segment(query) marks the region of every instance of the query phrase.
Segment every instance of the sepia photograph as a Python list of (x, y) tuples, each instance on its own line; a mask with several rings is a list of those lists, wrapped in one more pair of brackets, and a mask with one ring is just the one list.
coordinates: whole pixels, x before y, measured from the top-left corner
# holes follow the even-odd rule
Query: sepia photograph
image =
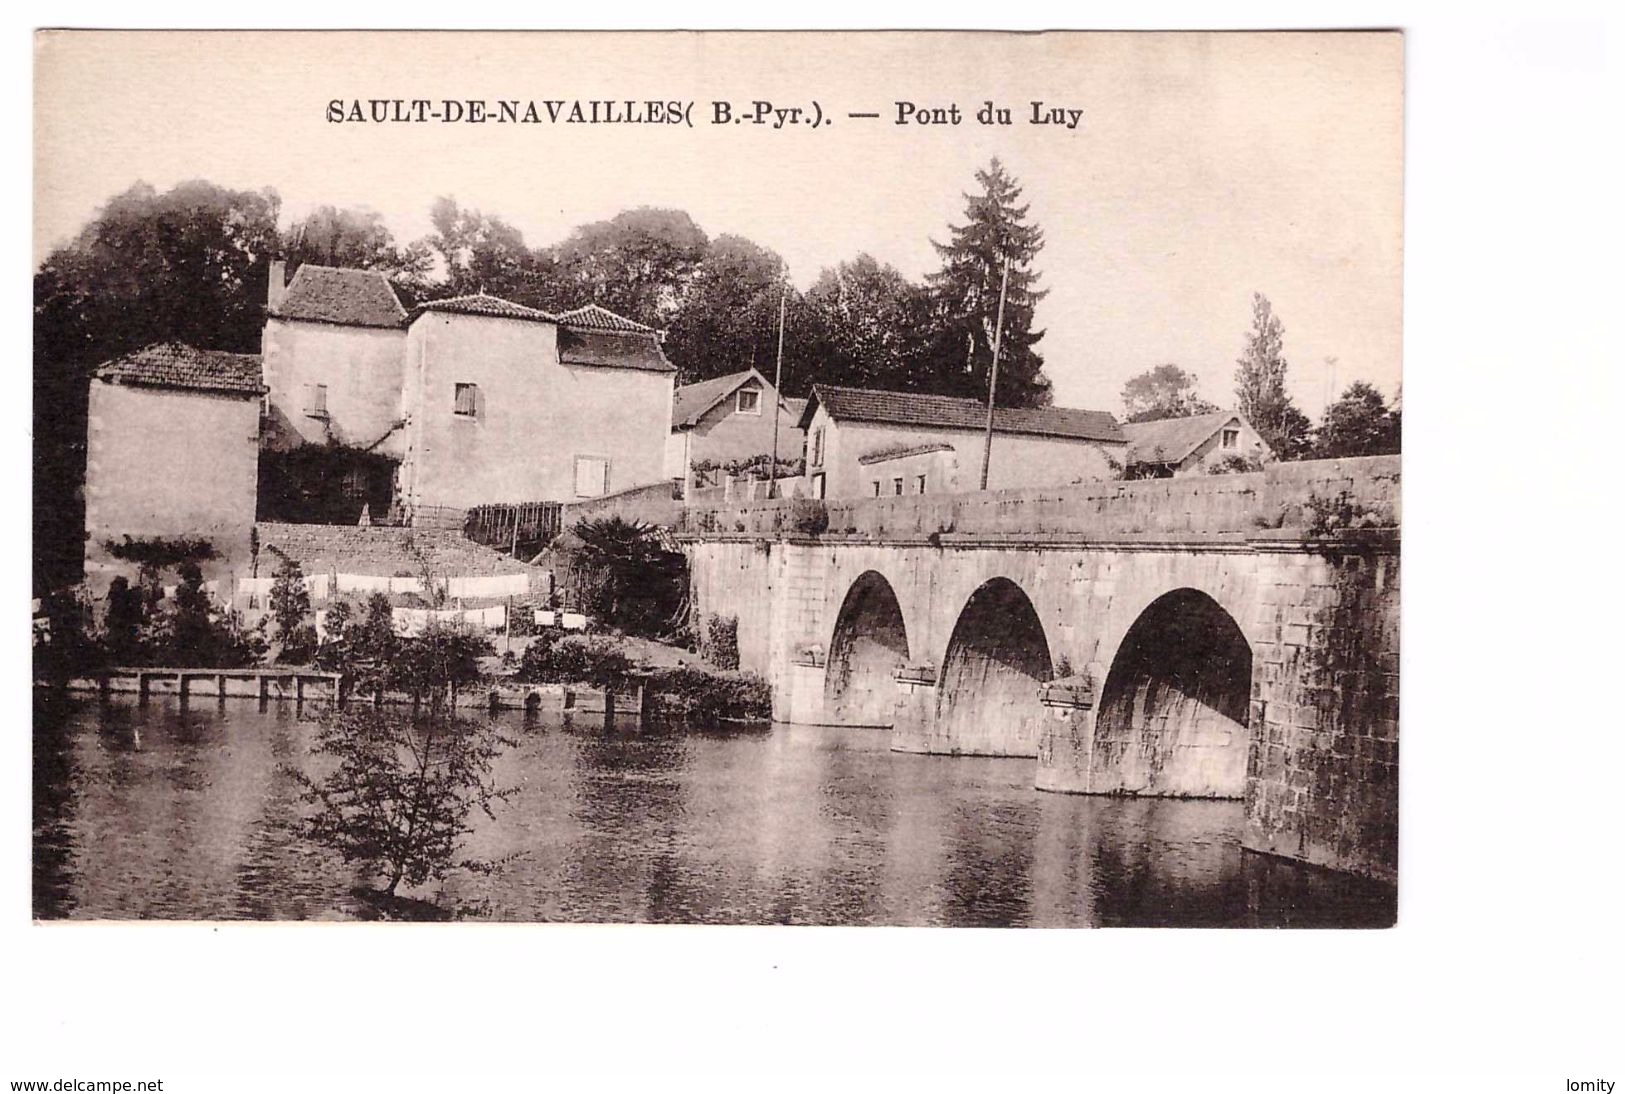
[(1403, 35), (1397, 32), (1210, 34), (323, 34), (40, 31), (36, 46), (33, 496), (33, 916), (38, 920), (471, 921), (955, 927), (1390, 927), (1398, 911)]

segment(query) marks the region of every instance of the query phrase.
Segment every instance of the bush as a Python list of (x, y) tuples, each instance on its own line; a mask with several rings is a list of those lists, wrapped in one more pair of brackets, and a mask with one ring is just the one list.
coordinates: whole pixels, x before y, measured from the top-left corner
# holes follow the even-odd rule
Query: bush
[(720, 616), (714, 613), (707, 618), (702, 641), (702, 656), (712, 664), (720, 668), (733, 670), (740, 666), (737, 636), (737, 618)]
[(790, 530), (807, 535), (822, 535), (828, 528), (828, 514), (826, 506), (822, 500), (810, 498), (797, 498), (792, 500), (787, 516), (787, 522)]
[(1261, 471), (1264, 465), (1258, 456), (1236, 452), (1230, 452), (1206, 465), (1205, 473), (1209, 475), (1218, 475)]
[(765, 720), (771, 718), (771, 690), (766, 681), (753, 674), (720, 674), (693, 667), (680, 666), (651, 671), (647, 681), (657, 707), (662, 711), (698, 721), (739, 720)]
[(432, 710), (438, 711), (443, 702), (455, 706), (458, 693), (485, 678), (480, 663), (482, 658), (494, 655), (494, 647), (486, 638), (459, 624), (436, 623), (429, 624), (417, 637), (399, 639), (397, 650), (389, 664), (388, 685), (412, 695), (415, 699), (430, 698)]
[(1343, 490), (1331, 498), (1312, 493), (1304, 504), (1307, 514), (1306, 532), (1312, 536), (1330, 536), (1352, 531), (1363, 531), (1393, 526), (1392, 518), (1378, 510), (1372, 509), (1355, 499), (1349, 490)]
[(535, 637), (520, 662), (517, 675), (521, 681), (537, 683), (577, 683), (602, 688), (617, 687), (636, 666), (619, 648), (614, 640), (602, 637), (562, 636), (556, 630), (547, 630)]

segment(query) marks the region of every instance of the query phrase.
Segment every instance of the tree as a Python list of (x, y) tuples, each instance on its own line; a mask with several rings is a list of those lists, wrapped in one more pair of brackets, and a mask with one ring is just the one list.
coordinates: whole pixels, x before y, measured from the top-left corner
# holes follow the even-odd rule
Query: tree
[[(907, 279), (899, 271), (865, 253), (822, 272), (796, 310), (796, 364), (787, 370), (786, 390), (804, 395), (813, 381), (890, 390), (938, 392), (942, 389), (930, 355), (931, 293)], [(815, 363), (816, 372), (804, 365)]]
[(541, 264), (537, 255), (526, 246), (521, 232), (497, 216), (459, 207), (454, 197), (442, 196), (431, 207), (431, 221), (436, 231), (421, 243), (439, 258), (446, 271), (444, 282), (429, 289), (432, 296), (456, 296), (483, 292), (529, 306), (544, 307), (545, 287), (537, 284)]
[(1219, 411), (1219, 407), (1201, 398), (1196, 391), (1196, 378), (1174, 364), (1163, 364), (1131, 378), (1123, 387), (1122, 398), (1127, 422), (1142, 422), (1194, 416)]
[(1390, 411), (1381, 394), (1374, 386), (1364, 381), (1354, 381), (1340, 398), (1327, 407), (1315, 438), (1315, 455), (1319, 458), (1335, 458), (1396, 453), (1400, 450), (1399, 419), (1397, 410)]
[(395, 631), (392, 606), (386, 593), (373, 592), (359, 610), (352, 601), (338, 600), (329, 605), (325, 622), (327, 640), (317, 652), (317, 664), (326, 670), (342, 672), (351, 688), (363, 694), (376, 694), (388, 685), (392, 667), (399, 654), (402, 641)]
[(83, 489), (89, 377), (95, 366), (157, 341), (176, 340), (206, 348), (255, 353), (260, 347), (268, 263), (282, 245), (276, 226), (280, 203), (274, 190), (229, 190), (204, 181), (189, 181), (163, 193), (142, 182), (111, 199), (72, 241), (52, 251), (34, 277), (34, 550), (36, 588), (48, 588), (79, 579), (83, 553)]
[(392, 898), (403, 881), (412, 886), (443, 877), (459, 864), (484, 869), (486, 864), (455, 861), (464, 836), (473, 830), (468, 820), (476, 807), (494, 820), (493, 806), (515, 792), (495, 787), (490, 768), (505, 748), (517, 744), (486, 724), (434, 721), (418, 726), (400, 717), (363, 708), (328, 716), (318, 729), (312, 752), (336, 760), (335, 770), (319, 781), (291, 766), (282, 770), (302, 786), (301, 799), (315, 810), (304, 823), (305, 836), (338, 852), (347, 863), (361, 863), (388, 879), (383, 891)]
[(1310, 421), (1292, 402), (1285, 389), (1287, 365), (1283, 352), (1284, 327), (1274, 314), (1269, 300), (1261, 294), (1253, 293), (1253, 328), (1248, 334), (1243, 356), (1238, 358), (1235, 376), (1237, 409), (1254, 427), (1278, 460), (1300, 459), (1308, 447)]
[(372, 210), (322, 205), (293, 225), (284, 235), (284, 254), (290, 275), (306, 262), (324, 266), (371, 269), (386, 273), (406, 295), (416, 298), (429, 289), (433, 252), (426, 240), (400, 247), (378, 213)]
[(432, 712), (437, 713), (444, 707), (455, 708), (459, 693), (483, 679), (481, 659), (494, 654), (494, 648), (487, 639), (460, 624), (431, 621), (417, 636), (401, 640), (389, 662), (388, 684), (412, 695), (415, 701), (425, 696), (429, 698)]
[(614, 624), (634, 633), (657, 634), (669, 629), (680, 610), (687, 591), (687, 568), (684, 554), (664, 547), (658, 530), (651, 525), (614, 516), (579, 521), (571, 531), (579, 544), (573, 561), (571, 578), (587, 599), (589, 610)]
[(1018, 204), (1023, 189), (995, 157), (987, 169), (975, 173), (981, 192), (966, 195), (966, 223), (951, 226), (948, 243), (932, 243), (943, 263), (940, 270), (926, 277), (933, 299), (931, 362), (939, 393), (986, 399), (1004, 263), (1009, 258), (1009, 278), (995, 402), (1005, 406), (1045, 406), (1051, 401), (1050, 381), (1042, 374), (1043, 359), (1033, 348), (1045, 332), (1032, 330), (1034, 307), (1048, 292), (1035, 288), (1040, 276), (1031, 266), (1044, 241), (1040, 227), (1025, 223), (1029, 205)]
[(553, 306), (559, 311), (591, 302), (661, 330), (673, 327), (690, 283), (708, 254), (708, 237), (685, 211), (644, 206), (622, 212), (611, 219), (580, 226), (553, 250), (555, 290), (563, 295)]
[(713, 239), (683, 289), (682, 304), (672, 319), (665, 352), (680, 369), (679, 383), (686, 384), (755, 367), (772, 377), (777, 345), (779, 303), (786, 273), (781, 256), (740, 236), (726, 234)]
[(275, 638), (280, 650), (277, 660), (301, 661), (312, 652), (315, 636), (310, 621), (310, 596), (304, 582), (304, 574), (299, 562), (273, 547), (272, 551), (278, 560), (269, 597), (270, 612), (275, 625)]

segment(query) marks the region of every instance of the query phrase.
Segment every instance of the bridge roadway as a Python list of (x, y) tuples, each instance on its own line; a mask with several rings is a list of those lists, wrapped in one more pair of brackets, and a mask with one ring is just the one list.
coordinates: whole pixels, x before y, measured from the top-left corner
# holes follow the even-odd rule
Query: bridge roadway
[[(1375, 458), (1279, 464), (1258, 473), (965, 494), (814, 502), (798, 499), (689, 508), (680, 532), (690, 561), (696, 615), (737, 618), (741, 665), (768, 678), (781, 720), (884, 728), (898, 752), (1027, 757), (1038, 789), (1061, 792), (1244, 799), (1246, 847), (1393, 882), (1396, 876), (1399, 631), (1399, 459)], [(1336, 513), (1327, 532), (1315, 513)]]

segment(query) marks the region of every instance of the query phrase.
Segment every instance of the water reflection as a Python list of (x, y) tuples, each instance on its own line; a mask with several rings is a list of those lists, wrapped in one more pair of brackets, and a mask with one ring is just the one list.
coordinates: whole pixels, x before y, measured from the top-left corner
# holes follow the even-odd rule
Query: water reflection
[[(496, 875), (461, 872), (409, 894), (465, 916), (523, 921), (950, 925), (961, 926), (1368, 926), (1393, 921), (1393, 889), (1241, 851), (1240, 802), (1105, 799), (1038, 793), (1031, 788), (1031, 761), (893, 754), (885, 731), (778, 726), (753, 732), (703, 733), (513, 715), (500, 716), (504, 731), (519, 742), (496, 763), (496, 784), (519, 788), (490, 821), (478, 815), (464, 853), (475, 859), (511, 861)], [(362, 911), (351, 889), (366, 879), (297, 834), (302, 805), (283, 764), (309, 771), (312, 711), (230, 702), (186, 707), (172, 700), (89, 702), (40, 697), (35, 712), (34, 911), (39, 918), (289, 919), (354, 917)]]

